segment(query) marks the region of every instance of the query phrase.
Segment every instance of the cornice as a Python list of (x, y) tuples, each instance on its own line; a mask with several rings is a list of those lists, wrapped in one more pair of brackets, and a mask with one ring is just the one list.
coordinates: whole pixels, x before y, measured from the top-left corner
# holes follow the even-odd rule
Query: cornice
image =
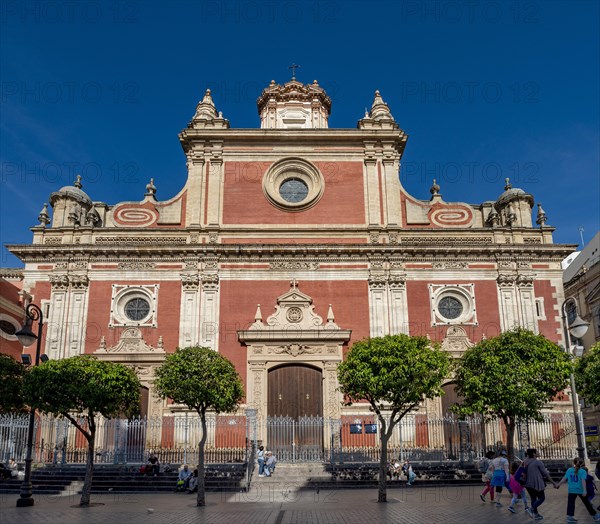
[(0, 278), (5, 279), (19, 280), (23, 280), (24, 276), (22, 268), (0, 268)]
[(35, 245), (7, 245), (8, 250), (25, 262), (47, 262), (50, 257), (65, 260), (75, 254), (105, 261), (121, 262), (128, 259), (183, 261), (193, 257), (219, 257), (221, 263), (223, 258), (240, 260), (259, 259), (265, 261), (279, 257), (290, 257), (305, 260), (318, 258), (341, 260), (367, 259), (371, 257), (399, 258), (413, 261), (458, 260), (474, 259), (494, 261), (498, 258), (508, 260), (534, 258), (538, 261), (560, 261), (574, 251), (576, 245), (552, 244), (475, 244), (469, 245), (439, 242), (434, 245), (421, 244), (417, 245), (395, 244), (259, 244), (166, 244), (144, 245), (117, 244)]

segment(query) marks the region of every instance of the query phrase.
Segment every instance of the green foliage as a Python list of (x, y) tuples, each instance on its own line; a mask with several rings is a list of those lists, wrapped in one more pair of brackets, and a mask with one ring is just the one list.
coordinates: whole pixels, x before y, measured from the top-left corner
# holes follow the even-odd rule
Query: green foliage
[(25, 411), (25, 407), (22, 392), (22, 388), (23, 378), (25, 374), (25, 366), (10, 356), (5, 354), (0, 354), (0, 413), (20, 412)]
[(35, 408), (44, 412), (65, 415), (71, 413), (90, 415), (100, 414), (108, 418), (131, 414), (138, 408), (140, 395), (139, 390), (141, 385), (134, 371), (123, 365), (106, 361), (101, 361), (91, 356), (82, 355), (60, 360), (52, 360), (31, 369), (27, 374), (24, 381), (24, 393), (29, 404)]
[(600, 341), (586, 351), (582, 358), (578, 359), (575, 366), (575, 371), (576, 385), (578, 392), (584, 399), (587, 403), (595, 405), (600, 405)]
[(442, 394), (441, 384), (449, 372), (450, 361), (447, 354), (425, 337), (412, 337), (402, 334), (362, 340), (353, 344), (345, 360), (338, 366), (338, 378), (341, 390), (348, 404), (367, 399), (376, 413), (384, 409), (390, 409), (402, 416), (422, 401)]
[(517, 418), (542, 420), (541, 409), (567, 386), (568, 379), (572, 368), (570, 358), (559, 346), (542, 336), (521, 328), (517, 328), (490, 339), (482, 341), (475, 346), (466, 351), (458, 363), (455, 379), (457, 393), (464, 398), (463, 404), (454, 407), (456, 412), (463, 415), (479, 413), (490, 418), (510, 419), (513, 423)]
[(162, 366), (156, 370), (154, 383), (157, 393), (164, 398), (170, 398), (176, 403), (183, 404), (201, 414), (212, 408), (218, 413), (234, 411), (243, 397), (244, 393), (242, 382), (234, 366), (229, 360), (210, 348), (204, 347), (189, 347), (187, 348), (178, 348), (176, 352), (167, 356)]

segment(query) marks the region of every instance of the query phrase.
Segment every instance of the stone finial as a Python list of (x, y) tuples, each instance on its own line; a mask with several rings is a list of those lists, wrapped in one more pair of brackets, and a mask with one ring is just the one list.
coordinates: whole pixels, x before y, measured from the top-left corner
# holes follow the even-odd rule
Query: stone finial
[(80, 209), (78, 205), (77, 204), (73, 204), (68, 215), (68, 219), (71, 224), (74, 225), (79, 225), (80, 223)]
[(538, 203), (538, 209), (536, 222), (540, 227), (544, 227), (547, 221), (547, 216), (545, 212), (542, 207), (542, 203)]
[(163, 336), (159, 336), (157, 345), (157, 349), (162, 350), (164, 349), (164, 345)]
[(512, 189), (512, 184), (510, 182), (509, 177), (505, 178), (505, 183), (504, 190), (507, 191), (511, 189)]
[(500, 217), (496, 209), (492, 208), (488, 216), (487, 220), (489, 224), (493, 227), (497, 227), (498, 226), (500, 221)]
[(73, 186), (79, 189), (83, 188), (82, 187), (82, 183), (81, 182), (82, 178), (81, 175), (77, 175), (76, 178), (75, 183), (74, 181)]
[(507, 208), (506, 211), (506, 223), (511, 227), (516, 224), (515, 223), (517, 219), (517, 216), (511, 203)]
[(330, 323), (334, 323), (335, 321), (334, 313), (333, 312), (332, 306), (330, 303), (329, 305), (327, 317), (327, 322)]
[(151, 178), (149, 183), (146, 186), (146, 191), (145, 196), (149, 196), (153, 198), (156, 193), (157, 189), (154, 184), (154, 180), (155, 179)]
[(435, 178), (434, 180), (433, 178), (433, 183), (430, 189), (430, 194), (431, 192), (432, 196), (437, 196), (439, 195), (440, 187), (437, 183)]
[(211, 90), (207, 89), (202, 100), (198, 103), (195, 114), (192, 120), (211, 120), (217, 118), (218, 114), (214, 103), (211, 94)]
[(292, 279), (290, 282), (290, 287), (291, 285), (292, 289), (297, 289), (298, 285), (298, 281), (296, 279)]
[(93, 227), (98, 226), (101, 221), (101, 219), (96, 209), (92, 208), (87, 212), (86, 217), (86, 223), (92, 226)]
[(256, 323), (257, 322), (261, 322), (262, 324), (262, 314), (260, 306), (260, 304), (257, 304), (257, 308), (254, 319)]
[(103, 335), (102, 334), (100, 341), (100, 349), (102, 350), (106, 350), (107, 345), (106, 344), (105, 336)]
[(46, 227), (49, 223), (50, 225), (50, 217), (48, 211), (48, 204), (44, 203), (43, 207), (38, 216), (38, 222), (39, 220), (41, 227)]
[(394, 121), (394, 119), (387, 104), (383, 100), (378, 90), (376, 89), (373, 103), (371, 109), (370, 113), (370, 117), (375, 120), (387, 120)]

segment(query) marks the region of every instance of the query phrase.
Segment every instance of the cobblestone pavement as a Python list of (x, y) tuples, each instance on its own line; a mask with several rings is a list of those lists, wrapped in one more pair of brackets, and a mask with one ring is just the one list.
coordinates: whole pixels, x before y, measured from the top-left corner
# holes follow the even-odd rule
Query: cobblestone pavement
[[(80, 496), (35, 496), (35, 506), (27, 508), (15, 508), (17, 495), (0, 495), (0, 524), (87, 524), (106, 523), (129, 524), (185, 524), (189, 523), (228, 524), (342, 524), (406, 523), (461, 524), (477, 523), (494, 524), (532, 522), (520, 506), (516, 515), (506, 510), (508, 501), (506, 493), (502, 509), (479, 499), (480, 487), (466, 487), (404, 488), (388, 490), (388, 504), (377, 504), (377, 490), (329, 490), (298, 492), (289, 491), (284, 482), (270, 492), (257, 489), (252, 493), (207, 493), (207, 506), (198, 509), (195, 504), (195, 495), (177, 494), (117, 494), (93, 495), (91, 501), (102, 505), (86, 508), (76, 507)], [(550, 487), (546, 492), (548, 498), (539, 511), (545, 516), (544, 523), (565, 523), (566, 490), (564, 485), (559, 492)], [(581, 503), (576, 505), (576, 515), (580, 523), (593, 522)]]

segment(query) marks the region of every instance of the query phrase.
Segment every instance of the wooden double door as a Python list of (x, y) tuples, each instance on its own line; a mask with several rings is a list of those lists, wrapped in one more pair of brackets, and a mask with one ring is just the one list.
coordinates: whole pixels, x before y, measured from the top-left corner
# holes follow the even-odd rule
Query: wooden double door
[(323, 408), (322, 395), (323, 379), (321, 370), (305, 365), (285, 365), (270, 370), (268, 376), (268, 391), (267, 448), (273, 450), (277, 456), (278, 460), (290, 461), (307, 460), (318, 460), (322, 457), (323, 445)]

